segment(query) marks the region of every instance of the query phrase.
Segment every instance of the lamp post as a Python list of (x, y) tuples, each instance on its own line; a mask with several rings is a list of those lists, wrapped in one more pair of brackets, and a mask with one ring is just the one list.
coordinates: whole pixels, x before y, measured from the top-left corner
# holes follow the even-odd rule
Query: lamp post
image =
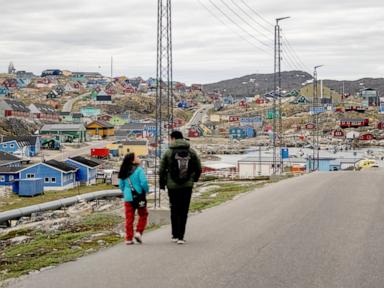
[(318, 83), (317, 75), (318, 77), (317, 70), (319, 68), (324, 66), (322, 65), (318, 65), (314, 67), (313, 82), (313, 104), (312, 109), (314, 124), (315, 126), (313, 132), (314, 130), (313, 137), (313, 162), (312, 171), (315, 171), (319, 169), (319, 136), (320, 130), (319, 125), (320, 123), (319, 118), (320, 110), (319, 112), (320, 105), (318, 96), (317, 81)]

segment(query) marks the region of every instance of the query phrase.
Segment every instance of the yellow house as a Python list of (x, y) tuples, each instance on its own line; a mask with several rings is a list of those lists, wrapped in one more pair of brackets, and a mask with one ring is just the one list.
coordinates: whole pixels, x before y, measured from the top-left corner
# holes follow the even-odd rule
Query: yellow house
[(97, 120), (90, 123), (86, 126), (87, 133), (92, 136), (99, 136), (103, 138), (111, 136), (114, 136), (114, 126), (107, 122), (101, 120)]
[(142, 157), (147, 157), (149, 153), (149, 145), (147, 140), (132, 140), (124, 142), (120, 143), (108, 144), (105, 146), (110, 150), (118, 150), (119, 156), (124, 156), (129, 153), (135, 153), (135, 155)]

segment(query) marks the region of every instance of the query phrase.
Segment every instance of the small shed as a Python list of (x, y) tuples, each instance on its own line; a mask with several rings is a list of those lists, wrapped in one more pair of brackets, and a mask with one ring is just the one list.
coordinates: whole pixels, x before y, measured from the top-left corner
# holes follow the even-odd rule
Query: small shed
[(359, 140), (362, 141), (370, 141), (374, 139), (375, 138), (373, 134), (371, 133), (365, 133), (361, 135), (360, 134)]
[(41, 178), (31, 178), (27, 179), (21, 179), (15, 180), (15, 182), (13, 186), (13, 192), (19, 195), (20, 196), (29, 196), (31, 197), (39, 195), (44, 193), (44, 180)]

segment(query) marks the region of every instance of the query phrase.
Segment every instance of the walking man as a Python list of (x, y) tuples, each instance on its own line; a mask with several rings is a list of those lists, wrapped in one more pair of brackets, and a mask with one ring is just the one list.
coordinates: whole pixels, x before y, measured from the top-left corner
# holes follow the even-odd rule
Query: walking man
[(189, 208), (194, 182), (198, 181), (201, 174), (201, 163), (195, 151), (190, 148), (190, 144), (183, 138), (183, 134), (179, 131), (173, 131), (170, 136), (170, 144), (168, 149), (163, 156), (160, 167), (160, 189), (164, 190), (167, 186), (171, 212), (172, 234), (172, 241), (178, 244), (184, 244), (185, 242), (184, 237)]

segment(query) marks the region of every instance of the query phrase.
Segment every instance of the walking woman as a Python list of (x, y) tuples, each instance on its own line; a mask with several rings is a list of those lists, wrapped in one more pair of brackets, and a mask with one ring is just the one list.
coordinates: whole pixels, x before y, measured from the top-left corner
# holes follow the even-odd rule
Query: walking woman
[[(125, 157), (121, 166), (118, 177), (119, 179), (119, 187), (123, 193), (125, 210), (125, 226), (126, 232), (125, 243), (128, 245), (134, 244), (133, 237), (138, 243), (142, 243), (142, 235), (145, 229), (147, 222), (148, 214), (145, 195), (147, 194), (149, 189), (148, 182), (143, 169), (139, 166), (140, 160), (136, 157), (134, 153), (128, 153)], [(139, 219), (137, 225), (135, 234), (134, 235), (133, 227), (135, 216), (135, 211), (138, 210)]]

